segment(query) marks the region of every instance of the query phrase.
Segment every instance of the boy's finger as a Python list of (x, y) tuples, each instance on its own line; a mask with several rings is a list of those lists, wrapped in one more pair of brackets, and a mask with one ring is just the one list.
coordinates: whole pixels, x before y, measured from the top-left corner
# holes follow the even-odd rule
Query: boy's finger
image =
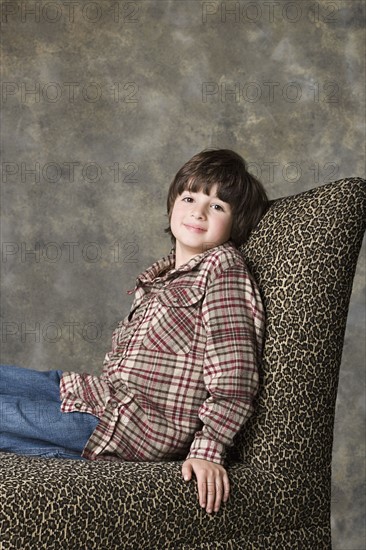
[(229, 500), (230, 492), (230, 483), (227, 474), (225, 474), (223, 478), (223, 487), (224, 491), (223, 496), (223, 502), (227, 502), (228, 498)]
[(216, 491), (215, 498), (214, 511), (218, 513), (223, 497), (224, 490), (223, 487), (223, 482), (220, 478), (216, 480), (216, 485), (215, 489)]
[(182, 474), (183, 478), (185, 481), (189, 481), (191, 479), (192, 475), (192, 466), (189, 464), (183, 464), (182, 469)]
[(211, 479), (206, 481), (206, 495), (207, 493), (206, 502), (206, 510), (209, 514), (210, 513), (214, 510), (215, 501), (216, 497), (216, 484), (214, 479)]
[(207, 497), (207, 486), (205, 477), (202, 478), (198, 480), (197, 478), (198, 494), (199, 502), (201, 507), (206, 507)]

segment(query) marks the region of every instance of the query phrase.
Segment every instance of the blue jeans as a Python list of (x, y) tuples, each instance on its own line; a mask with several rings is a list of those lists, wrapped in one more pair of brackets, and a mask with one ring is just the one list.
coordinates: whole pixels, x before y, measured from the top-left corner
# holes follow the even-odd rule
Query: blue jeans
[(0, 366), (0, 450), (23, 455), (38, 456), (50, 458), (65, 458), (80, 459), (84, 447), (100, 420), (91, 414), (78, 412), (66, 413), (61, 412), (60, 407), (61, 403), (59, 394), (62, 371), (49, 371), (43, 372), (12, 366)]

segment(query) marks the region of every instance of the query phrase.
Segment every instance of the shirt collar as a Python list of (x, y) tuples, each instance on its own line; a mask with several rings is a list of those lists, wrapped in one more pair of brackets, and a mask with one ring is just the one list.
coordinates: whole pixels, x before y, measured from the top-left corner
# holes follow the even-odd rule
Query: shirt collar
[[(175, 250), (173, 247), (169, 254), (154, 263), (146, 270), (139, 275), (136, 280), (136, 288), (140, 286), (153, 283), (157, 278), (161, 278), (163, 280), (171, 278), (183, 272), (187, 272), (193, 270), (206, 256), (212, 252), (212, 248), (193, 257), (187, 262), (175, 270)], [(219, 246), (225, 248), (233, 246), (230, 240)]]
[(142, 284), (146, 284), (151, 283), (159, 276), (169, 270), (173, 269), (175, 265), (175, 252), (173, 248), (170, 253), (166, 256), (157, 261), (153, 264), (147, 269), (138, 276), (136, 280), (136, 286), (140, 286), (142, 282)]

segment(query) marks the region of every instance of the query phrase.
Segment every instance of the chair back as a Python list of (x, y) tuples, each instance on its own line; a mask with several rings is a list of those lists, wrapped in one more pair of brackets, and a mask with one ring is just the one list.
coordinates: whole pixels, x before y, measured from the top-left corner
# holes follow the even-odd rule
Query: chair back
[(282, 471), (314, 471), (329, 467), (331, 462), (336, 395), (346, 322), (353, 279), (366, 223), (366, 181), (360, 178), (347, 178), (292, 196), (275, 200), (241, 250), (260, 288), (266, 311), (266, 337), (260, 377), (261, 381), (254, 414), (238, 435), (235, 447), (239, 459), (248, 464), (262, 468)]

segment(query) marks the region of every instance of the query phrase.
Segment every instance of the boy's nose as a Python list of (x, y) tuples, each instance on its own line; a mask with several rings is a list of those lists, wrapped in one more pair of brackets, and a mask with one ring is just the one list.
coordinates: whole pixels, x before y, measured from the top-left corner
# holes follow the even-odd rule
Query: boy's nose
[(202, 210), (199, 210), (195, 209), (191, 214), (194, 218), (198, 219), (202, 219), (204, 218), (204, 214), (203, 214)]
[(194, 206), (191, 213), (192, 216), (198, 219), (203, 219), (205, 215), (204, 210), (204, 208), (197, 205), (194, 205)]

